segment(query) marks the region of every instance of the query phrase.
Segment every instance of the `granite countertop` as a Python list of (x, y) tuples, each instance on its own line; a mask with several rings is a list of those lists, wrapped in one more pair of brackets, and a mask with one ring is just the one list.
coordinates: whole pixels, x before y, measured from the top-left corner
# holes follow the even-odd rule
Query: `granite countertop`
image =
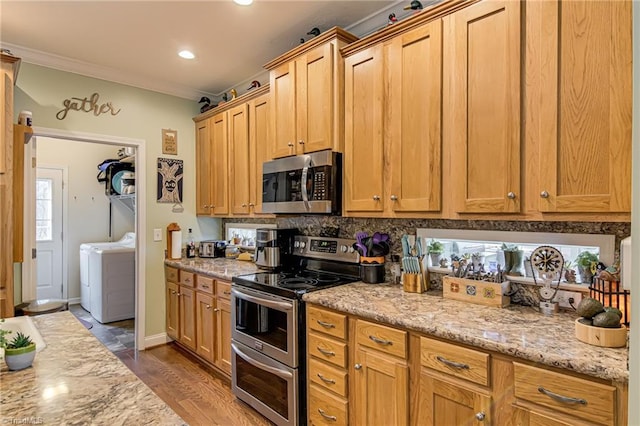
[(606, 348), (589, 345), (576, 339), (574, 329), (575, 314), (561, 313), (546, 317), (532, 307), (512, 306), (503, 309), (444, 299), (439, 291), (420, 294), (403, 292), (402, 286), (386, 284), (367, 284), (360, 282), (307, 293), (302, 297), (305, 301), (347, 313), (454, 341), (563, 369), (618, 382), (629, 382), (628, 348)]
[(198, 273), (229, 281), (235, 276), (239, 275), (255, 273), (258, 269), (254, 262), (248, 261), (240, 261), (235, 259), (219, 258), (197, 258), (186, 258), (175, 260), (165, 259), (166, 265), (182, 269), (191, 272)]
[(2, 408), (0, 418), (1, 423), (70, 424), (147, 424), (182, 425), (187, 424), (139, 379), (113, 354), (94, 337), (69, 311), (32, 317), (47, 346), (37, 354), (32, 367), (19, 371), (8, 371), (5, 366), (0, 375), (0, 404)]

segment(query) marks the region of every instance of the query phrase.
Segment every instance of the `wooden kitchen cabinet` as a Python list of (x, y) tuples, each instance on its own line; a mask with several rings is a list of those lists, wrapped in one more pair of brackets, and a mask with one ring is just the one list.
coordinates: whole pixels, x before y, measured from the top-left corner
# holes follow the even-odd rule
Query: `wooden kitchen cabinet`
[(179, 298), (178, 302), (179, 308), (179, 331), (178, 338), (181, 343), (193, 351), (196, 351), (196, 300), (194, 287), (195, 283), (195, 274), (180, 270), (179, 275), (180, 282), (179, 289)]
[(340, 28), (333, 28), (264, 65), (270, 72), (271, 102), (271, 122), (273, 134), (271, 156), (277, 158), (317, 151), (327, 149), (342, 152), (342, 116), (343, 88), (342, 81), (343, 63), (338, 49), (347, 44), (358, 39)]
[(231, 201), (231, 213), (235, 215), (245, 215), (250, 212), (249, 201), (249, 188), (250, 184), (249, 175), (249, 169), (250, 165), (249, 158), (250, 151), (249, 140), (249, 128), (248, 105), (244, 103), (233, 108), (228, 111), (229, 123), (229, 140), (230, 162), (229, 172), (230, 180), (230, 189), (229, 193)]
[(210, 163), (212, 168), (211, 178), (212, 176), (211, 215), (215, 216), (220, 215), (228, 215), (230, 210), (229, 207), (229, 176), (228, 153), (229, 138), (228, 137), (228, 111), (224, 111), (214, 115), (211, 119), (211, 136), (212, 142), (211, 159)]
[(271, 118), (270, 113), (270, 95), (267, 89), (263, 94), (248, 102), (249, 114), (249, 145), (250, 149), (249, 158), (249, 205), (253, 210), (253, 214), (262, 214), (262, 193), (263, 189), (262, 168), (263, 162), (270, 160), (269, 149), (271, 139), (270, 122)]
[(166, 332), (168, 336), (174, 340), (179, 340), (179, 287), (177, 283), (166, 280), (166, 293), (165, 297), (166, 301)]
[(217, 310), (216, 323), (217, 331), (216, 342), (217, 348), (215, 365), (230, 376), (231, 372), (232, 353), (231, 348), (231, 334), (233, 325), (232, 323), (231, 310), (230, 293), (231, 283), (223, 281), (217, 280), (216, 285), (218, 289), (217, 294)]
[(532, 78), (528, 95), (528, 107), (533, 112), (526, 117), (527, 143), (538, 155), (533, 158), (527, 174), (538, 178), (531, 184), (532, 206), (542, 212), (609, 213), (631, 211), (632, 47), (632, 1), (575, 1), (553, 0), (527, 2), (528, 55)]
[(210, 135), (210, 127), (211, 119), (205, 119), (200, 121), (196, 122), (196, 180), (196, 215), (200, 215), (209, 216), (211, 212), (211, 178), (212, 174), (211, 165), (211, 159), (212, 141)]
[(455, 209), (458, 213), (519, 213), (521, 209), (521, 100), (524, 87), (523, 81), (521, 45), (523, 41), (521, 18), (523, 2), (503, 1), (481, 1), (444, 17), (445, 44), (451, 47), (445, 59), (445, 75), (449, 76), (447, 92), (450, 116), (445, 118), (447, 140), (451, 148), (451, 165), (454, 182), (450, 192), (456, 198)]
[(425, 212), (440, 212), (442, 207), (442, 102), (443, 98), (442, 61), (442, 21), (438, 19), (345, 57), (345, 211), (349, 214), (363, 214), (392, 217)]
[(214, 296), (200, 292), (196, 292), (196, 343), (197, 341), (196, 353), (213, 364), (215, 360), (215, 344), (216, 328), (215, 301)]

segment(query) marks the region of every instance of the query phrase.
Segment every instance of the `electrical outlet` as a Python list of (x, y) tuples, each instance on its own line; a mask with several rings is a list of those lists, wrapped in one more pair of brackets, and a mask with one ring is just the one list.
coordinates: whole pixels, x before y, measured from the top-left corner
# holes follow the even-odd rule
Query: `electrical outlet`
[(153, 229), (153, 237), (154, 241), (162, 241), (162, 229), (158, 228), (154, 228), (156, 229)]
[[(560, 307), (572, 309), (578, 306), (583, 297), (583, 293), (579, 292), (575, 292), (562, 290), (559, 290), (556, 296), (553, 300), (554, 302), (558, 302)], [(572, 305), (569, 301), (570, 298), (573, 298), (573, 302)]]

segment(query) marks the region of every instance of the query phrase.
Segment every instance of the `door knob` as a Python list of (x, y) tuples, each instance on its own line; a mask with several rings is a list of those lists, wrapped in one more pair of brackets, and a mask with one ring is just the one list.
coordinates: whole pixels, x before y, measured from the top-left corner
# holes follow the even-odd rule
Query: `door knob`
[(549, 197), (549, 193), (545, 190), (540, 193), (540, 196), (543, 198), (547, 198)]
[(509, 192), (507, 195), (508, 198), (511, 199), (515, 199), (516, 197), (515, 193), (513, 192)]

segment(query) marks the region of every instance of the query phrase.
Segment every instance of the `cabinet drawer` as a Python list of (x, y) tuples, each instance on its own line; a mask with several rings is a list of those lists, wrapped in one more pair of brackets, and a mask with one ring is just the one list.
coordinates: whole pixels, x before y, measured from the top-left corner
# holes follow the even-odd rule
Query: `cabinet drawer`
[(165, 266), (165, 280), (171, 282), (178, 283), (178, 269), (176, 268)]
[(358, 320), (356, 326), (356, 340), (358, 344), (379, 350), (385, 353), (406, 359), (407, 353), (407, 332), (361, 320)]
[(609, 425), (614, 424), (615, 415), (616, 391), (614, 387), (551, 371), (514, 362), (515, 388), (515, 397), (535, 403), (593, 422)]
[(307, 323), (309, 328), (313, 330), (328, 334), (341, 339), (346, 339), (347, 335), (347, 320), (346, 315), (327, 311), (322, 309), (311, 306), (309, 306), (307, 311), (308, 313), (308, 319)]
[(329, 390), (346, 397), (347, 393), (347, 374), (346, 370), (333, 367), (310, 356), (308, 369), (309, 375), (309, 381), (325, 389)]
[(443, 342), (437, 340), (421, 337), (421, 365), (426, 367), (480, 384), (485, 386), (489, 386), (489, 371), (490, 355), (482, 352), (461, 347), (457, 345)]
[(180, 284), (184, 286), (190, 287), (194, 287), (195, 281), (195, 274), (187, 271), (180, 270), (179, 275)]
[(340, 367), (346, 368), (347, 356), (347, 344), (339, 341), (310, 332), (308, 335), (308, 348), (309, 354), (323, 360)]
[(230, 300), (231, 290), (231, 283), (223, 281), (218, 280), (216, 283), (216, 293), (217, 297), (223, 299)]
[(209, 294), (214, 294), (214, 280), (211, 278), (204, 276), (200, 275), (196, 275), (196, 288), (201, 291), (205, 292)]
[(348, 425), (348, 404), (345, 399), (333, 395), (312, 384), (309, 387), (309, 425)]

